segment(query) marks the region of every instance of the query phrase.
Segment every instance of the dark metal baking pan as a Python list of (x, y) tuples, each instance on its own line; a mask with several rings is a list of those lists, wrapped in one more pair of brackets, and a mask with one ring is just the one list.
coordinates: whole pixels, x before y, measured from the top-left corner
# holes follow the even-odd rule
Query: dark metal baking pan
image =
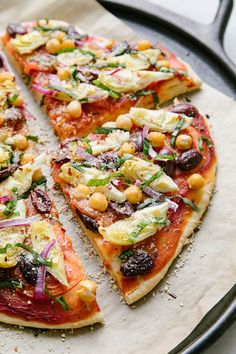
[[(124, 21), (144, 38), (148, 38), (162, 43), (169, 48), (179, 56), (188, 62), (205, 82), (227, 95), (236, 99), (236, 67), (232, 61), (227, 57), (223, 47), (223, 40), (225, 31), (233, 6), (233, 0), (221, 0), (217, 14), (213, 23), (206, 25), (195, 22), (156, 5), (143, 0), (117, 0), (113, 1), (109, 0), (98, 0), (105, 8)], [(204, 351), (207, 347), (215, 342), (236, 318), (236, 284), (224, 297), (224, 298), (211, 309), (188, 337), (168, 354), (184, 353), (185, 354), (198, 354)]]

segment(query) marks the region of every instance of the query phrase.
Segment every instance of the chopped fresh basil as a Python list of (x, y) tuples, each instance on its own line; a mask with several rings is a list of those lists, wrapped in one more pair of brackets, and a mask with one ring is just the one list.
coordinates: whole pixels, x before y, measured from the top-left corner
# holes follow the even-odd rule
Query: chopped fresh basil
[(162, 67), (160, 70), (160, 72), (171, 73), (176, 74), (180, 74), (185, 76), (185, 77), (189, 76), (188, 72), (181, 70), (173, 68)]
[(112, 90), (107, 86), (103, 84), (100, 80), (93, 80), (93, 82), (92, 82), (95, 86), (100, 87), (100, 88), (109, 92), (109, 96), (115, 99), (116, 99), (120, 98), (121, 94), (117, 92), (113, 90)]
[(33, 264), (41, 264), (50, 267), (52, 266), (52, 261), (48, 259), (43, 257), (38, 253), (30, 246), (27, 245), (23, 243), (16, 243), (15, 246), (18, 247), (22, 248), (26, 250), (32, 254), (34, 258)]
[(46, 185), (46, 179), (47, 178), (43, 177), (41, 178), (36, 181), (34, 181), (28, 191), (24, 192), (20, 197), (22, 199), (26, 199), (29, 195), (31, 190), (35, 189), (37, 186), (42, 185)]
[(14, 200), (11, 200), (5, 203), (5, 207), (6, 206), (4, 210), (3, 209), (3, 214), (6, 216), (12, 215), (13, 214), (16, 207), (17, 201), (13, 199)]
[(151, 145), (150, 141), (146, 138), (144, 138), (143, 147), (143, 154), (145, 158), (147, 157), (149, 152), (149, 147), (150, 149)]
[(117, 163), (117, 167), (121, 167), (119, 166), (123, 165), (124, 162), (129, 159), (133, 157), (133, 155), (129, 154), (125, 154), (120, 158), (118, 159)]
[(151, 160), (150, 160), (151, 162), (159, 159), (168, 160), (174, 160), (176, 156), (175, 152), (173, 155), (162, 155), (158, 154)]
[(123, 177), (123, 174), (119, 173), (111, 173), (110, 175), (104, 178), (94, 179), (90, 179), (87, 184), (89, 186), (104, 186), (108, 184), (110, 183), (108, 182), (110, 182), (112, 178), (117, 177)]
[(98, 63), (94, 65), (94, 67), (99, 68), (103, 68), (108, 67), (117, 68), (121, 67), (122, 68), (126, 68), (126, 65), (125, 64), (115, 63)]
[(210, 140), (209, 138), (208, 140), (208, 138), (204, 136), (200, 136), (198, 140), (198, 144), (199, 148), (200, 151), (204, 151), (203, 142), (205, 142), (208, 147), (212, 147), (213, 146)]
[(46, 287), (45, 289), (45, 293), (52, 298), (52, 299), (63, 307), (63, 309), (67, 311), (71, 309), (70, 308), (63, 296), (59, 296), (57, 297), (52, 294)]
[(15, 102), (19, 95), (20, 94), (16, 93), (15, 94), (8, 96), (8, 101), (12, 103)]
[(180, 195), (176, 195), (172, 196), (168, 196), (169, 199), (177, 198), (181, 199), (184, 203), (185, 204), (191, 207), (194, 211), (199, 212), (200, 212), (201, 209), (194, 204), (190, 199), (183, 197)]
[(96, 134), (107, 134), (111, 133), (115, 130), (128, 131), (125, 129), (114, 127), (97, 127), (95, 131)]
[(170, 143), (172, 147), (174, 147), (176, 138), (179, 132), (183, 125), (185, 120), (185, 116), (183, 115), (181, 115), (181, 117), (174, 130), (171, 136), (171, 139)]
[(171, 222), (164, 217), (154, 217), (139, 223), (136, 228), (131, 234), (129, 237), (129, 241), (132, 243), (135, 242), (136, 239), (141, 232), (149, 225), (154, 224), (154, 225), (156, 224), (168, 226), (170, 223)]
[(56, 54), (58, 55), (64, 53), (71, 52), (75, 52), (73, 51), (77, 50), (77, 48), (66, 48), (58, 50)]
[(85, 145), (85, 151), (90, 154), (93, 154), (92, 148), (90, 144), (90, 140), (87, 138), (82, 138), (80, 139)]
[(61, 31), (67, 33), (67, 28), (65, 27), (60, 26), (54, 27), (46, 27), (38, 25), (39, 26), (35, 26), (34, 29), (35, 30), (37, 30), (43, 32), (57, 31)]
[(82, 165), (78, 163), (71, 163), (71, 167), (72, 167), (79, 171), (83, 173), (85, 171), (83, 167), (84, 166), (80, 166)]
[(80, 54), (92, 56), (94, 58), (96, 58), (96, 54), (90, 51), (84, 50), (79, 48), (79, 51), (82, 53)]
[(138, 91), (134, 94), (132, 96), (133, 99), (136, 99), (137, 97), (138, 95), (138, 97), (143, 96), (152, 95), (153, 97), (153, 102), (155, 107), (159, 102), (158, 96), (156, 91), (154, 90), (147, 89), (143, 89), (143, 90)]
[(54, 94), (54, 97), (57, 98), (59, 93), (60, 96), (61, 92), (63, 95), (64, 93), (63, 98), (68, 100), (68, 97), (66, 96), (69, 96), (69, 98), (78, 99), (78, 98), (77, 94), (74, 93), (70, 91), (65, 89), (62, 86), (58, 85), (54, 85), (50, 84), (49, 83), (48, 88), (53, 90), (58, 92), (56, 92), (57, 95)]
[(31, 140), (35, 142), (38, 142), (39, 138), (40, 137), (32, 135), (28, 135), (26, 136), (27, 140)]
[(147, 207), (156, 203), (154, 199), (152, 198), (147, 198), (144, 202), (138, 205), (136, 209), (139, 210), (143, 209)]
[(7, 279), (0, 281), (0, 288), (9, 288), (13, 289), (17, 288), (21, 289), (23, 288), (23, 284), (22, 282), (18, 280), (13, 278), (8, 278), (10, 279)]
[(127, 249), (129, 250), (126, 250), (119, 255), (118, 258), (122, 260), (122, 261), (125, 260), (133, 254), (133, 250), (131, 249)]
[(151, 183), (157, 179), (163, 174), (163, 170), (162, 169), (156, 173), (140, 185), (139, 187), (141, 190), (150, 185)]

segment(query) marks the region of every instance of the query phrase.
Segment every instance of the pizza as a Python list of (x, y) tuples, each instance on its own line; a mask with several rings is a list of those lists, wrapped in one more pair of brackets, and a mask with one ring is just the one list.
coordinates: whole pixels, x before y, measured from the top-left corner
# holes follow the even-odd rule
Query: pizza
[(159, 45), (154, 45), (146, 40), (132, 43), (99, 37), (89, 34), (63, 21), (51, 20), (41, 20), (21, 24), (13, 23), (8, 25), (6, 33), (1, 40), (16, 67), (24, 77), (60, 139), (62, 141), (68, 138), (86, 135), (96, 127), (103, 124), (107, 121), (115, 120), (119, 115), (127, 113), (132, 107), (137, 106), (152, 108), (181, 94), (198, 89), (201, 83), (198, 77), (188, 65), (169, 51)]
[(32, 118), (25, 106), (22, 94), (16, 86), (14, 75), (10, 72), (5, 59), (1, 52), (0, 57), (0, 321), (11, 324), (43, 328), (76, 328), (102, 321), (103, 319), (96, 301), (96, 283), (88, 279), (77, 255), (72, 246), (72, 241), (66, 234), (59, 220), (58, 213), (54, 204), (47, 193), (46, 178), (43, 174), (42, 168), (46, 161), (46, 154), (37, 155), (35, 145), (38, 140), (37, 136), (30, 135), (27, 125), (27, 120)]
[(213, 142), (206, 119), (192, 104), (186, 102), (170, 106), (166, 109), (153, 110), (139, 107), (132, 107), (128, 113), (119, 115), (116, 121), (107, 122), (82, 138), (72, 138), (61, 144), (61, 149), (53, 154), (51, 161), (53, 178), (61, 187), (68, 202), (81, 224), (86, 234), (103, 260), (104, 264), (116, 281), (128, 304), (135, 302), (149, 292), (164, 276), (191, 234), (198, 225), (211, 197), (215, 181), (216, 159)]

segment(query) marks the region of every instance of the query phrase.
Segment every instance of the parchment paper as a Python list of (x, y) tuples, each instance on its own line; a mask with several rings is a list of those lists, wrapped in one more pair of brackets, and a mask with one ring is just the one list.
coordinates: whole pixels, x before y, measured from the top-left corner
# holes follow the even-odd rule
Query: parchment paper
[[(202, 222), (202, 228), (190, 241), (162, 283), (149, 295), (134, 306), (129, 307), (120, 301), (120, 294), (115, 291), (109, 276), (105, 274), (100, 262), (83, 236), (79, 237), (80, 231), (62, 197), (56, 194), (57, 204), (69, 235), (73, 238), (75, 245), (88, 273), (99, 282), (98, 301), (103, 311), (106, 321), (104, 326), (96, 326), (71, 332), (67, 331), (44, 332), (35, 337), (31, 329), (21, 329), (1, 324), (0, 333), (0, 354), (14, 351), (22, 353), (94, 353), (99, 354), (114, 353), (148, 353), (163, 354), (171, 350), (187, 336), (204, 316), (226, 293), (234, 285), (236, 278), (236, 169), (236, 102), (207, 85), (203, 85), (202, 90), (192, 95), (192, 102), (204, 112), (209, 114), (214, 139), (217, 147), (218, 161), (217, 186), (211, 205)], [(96, 34), (116, 37), (120, 39), (134, 39), (138, 37), (134, 32), (92, 0), (68, 1), (56, 0), (26, 1), (10, 0), (0, 0), (1, 22), (2, 31), (9, 21), (18, 21), (49, 17), (68, 21)], [(32, 133), (41, 136), (40, 150), (50, 151), (57, 146), (58, 142), (49, 126), (47, 118), (43, 116), (27, 90), (19, 81), (29, 105), (30, 111), (38, 118), (30, 123)], [(175, 293), (176, 299), (172, 298), (168, 293)]]

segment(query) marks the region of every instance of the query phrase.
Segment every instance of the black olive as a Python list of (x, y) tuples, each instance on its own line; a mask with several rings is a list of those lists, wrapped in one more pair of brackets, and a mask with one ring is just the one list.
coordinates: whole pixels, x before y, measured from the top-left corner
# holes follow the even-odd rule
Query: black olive
[(127, 41), (123, 41), (119, 43), (112, 49), (111, 55), (112, 54), (114, 56), (119, 56), (126, 53), (130, 53), (131, 49), (131, 48)]
[(121, 267), (121, 271), (124, 275), (128, 277), (132, 277), (146, 274), (150, 271), (154, 264), (153, 259), (146, 251), (142, 250), (133, 250), (124, 260), (122, 263)]
[(0, 268), (0, 281), (2, 281), (6, 279), (7, 278), (7, 274), (5, 269)]
[(192, 149), (182, 153), (182, 154), (178, 157), (177, 162), (178, 165), (181, 170), (190, 170), (196, 167), (202, 160), (202, 154), (196, 150)]
[(36, 188), (30, 192), (32, 203), (37, 211), (41, 213), (48, 213), (51, 211), (52, 205), (51, 201), (46, 192), (41, 189), (38, 187)]
[(38, 272), (38, 265), (34, 264), (33, 263), (34, 258), (33, 257), (30, 253), (22, 253), (20, 256), (19, 264), (20, 270), (23, 276), (31, 285), (35, 285), (37, 280)]
[(7, 25), (7, 30), (8, 34), (12, 37), (15, 37), (17, 34), (22, 35), (26, 34), (27, 32), (25, 28), (19, 23), (9, 23), (8, 27)]
[(106, 152), (108, 153), (101, 154), (98, 158), (101, 163), (101, 168), (104, 169), (117, 169), (118, 165), (117, 166), (118, 159), (118, 155), (116, 153), (112, 152)]
[(133, 146), (134, 146), (136, 151), (142, 151), (143, 147), (142, 138), (142, 133), (139, 131), (133, 131), (130, 135), (130, 141)]
[(77, 214), (78, 214), (82, 222), (84, 223), (85, 227), (94, 232), (98, 232), (98, 228), (99, 226), (96, 220), (84, 214), (83, 214), (77, 210)]
[(189, 103), (182, 103), (174, 106), (170, 107), (169, 111), (175, 113), (181, 114), (185, 114), (185, 115), (190, 117), (197, 118), (199, 116), (199, 112), (196, 107)]
[(119, 203), (113, 202), (112, 201), (109, 205), (116, 213), (123, 217), (128, 217), (132, 215), (134, 211), (134, 209), (132, 205), (128, 202)]
[(0, 58), (0, 67), (3, 67), (3, 59), (1, 55)]
[(4, 168), (1, 170), (0, 171), (0, 182), (4, 181), (4, 180), (10, 176), (17, 170), (18, 166), (17, 164), (12, 164), (8, 167)]
[[(175, 160), (167, 160), (165, 161), (158, 161), (158, 163), (163, 169), (166, 174), (170, 176), (172, 175), (175, 165)], [(163, 148), (157, 153), (160, 155), (165, 155), (163, 156), (171, 155), (173, 154), (171, 150), (167, 148)]]

